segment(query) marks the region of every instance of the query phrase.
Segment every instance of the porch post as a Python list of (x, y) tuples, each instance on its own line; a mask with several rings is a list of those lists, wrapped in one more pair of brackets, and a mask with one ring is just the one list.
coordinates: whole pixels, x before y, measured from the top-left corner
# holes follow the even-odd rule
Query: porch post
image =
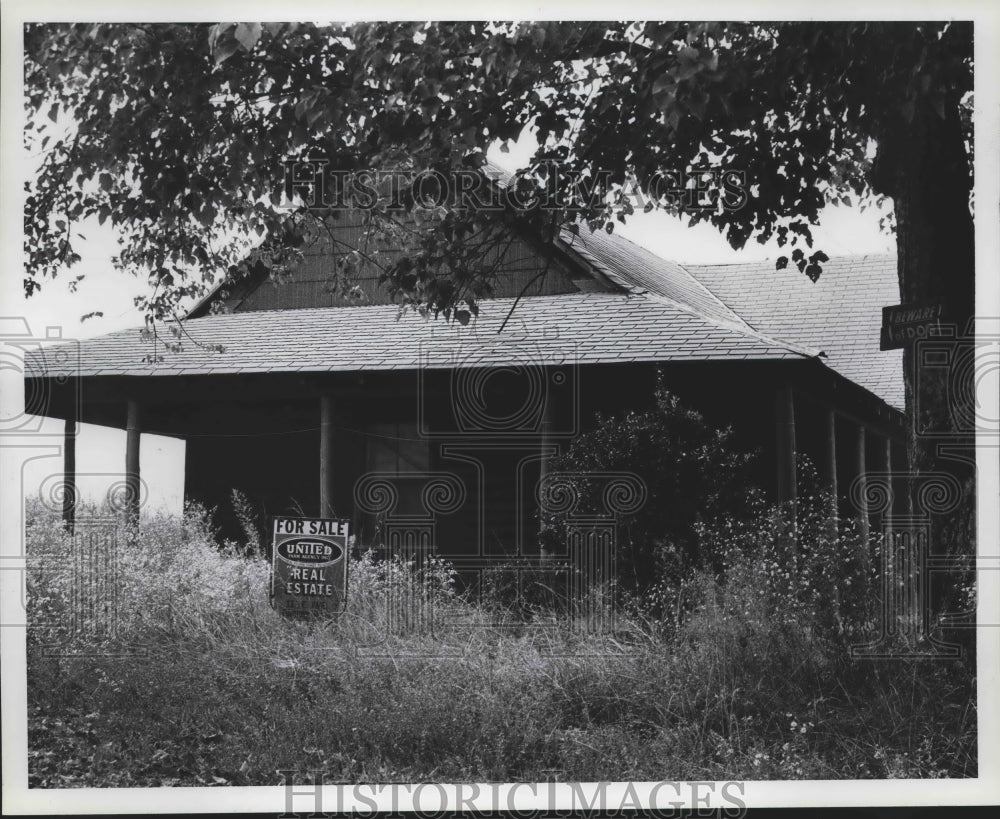
[(793, 392), (790, 386), (779, 387), (776, 393), (775, 408), (777, 487), (777, 499), (779, 503), (794, 502), (797, 496), (796, 473), (796, 451), (794, 405)]
[(141, 439), (140, 410), (137, 400), (129, 399), (127, 403), (125, 483), (126, 487), (126, 512), (130, 521), (137, 522), (139, 518), (141, 495), (140, 472), (140, 443)]
[(333, 440), (335, 428), (334, 420), (335, 410), (335, 403), (333, 397), (329, 395), (322, 395), (320, 402), (320, 517), (334, 517), (334, 486), (333, 463), (334, 451)]
[(902, 491), (903, 514), (912, 518), (914, 514), (912, 484), (913, 476), (910, 472), (909, 468), (909, 464), (905, 447), (900, 441), (894, 441), (890, 438), (890, 446), (894, 446), (896, 454), (894, 461), (899, 467), (901, 472), (904, 473), (901, 478), (902, 487)]
[[(885, 469), (892, 499), (884, 515), (890, 520), (896, 512), (896, 500), (895, 496), (898, 484), (898, 481), (893, 474), (892, 442), (891, 438), (887, 436), (884, 440), (884, 459)], [(886, 539), (886, 543), (885, 548), (890, 548), (892, 544), (892, 531), (891, 522), (887, 522), (883, 519), (883, 529)]]
[(836, 422), (836, 413), (833, 408), (829, 408), (826, 413), (826, 428), (825, 441), (827, 452), (826, 465), (827, 469), (826, 484), (831, 493), (831, 504), (829, 512), (831, 524), (835, 532), (839, 515), (838, 500), (837, 455)]
[(76, 451), (75, 447), (77, 431), (77, 422), (72, 413), (65, 419), (63, 448), (64, 464), (64, 474), (62, 516), (64, 526), (71, 535), (74, 531), (77, 494), (76, 477)]
[(866, 482), (866, 429), (863, 424), (858, 424), (856, 430), (855, 474), (859, 483), (858, 502), (858, 518), (863, 538), (867, 543), (870, 533), (870, 524), (866, 493), (867, 489)]
[[(550, 471), (552, 454), (551, 447), (551, 433), (552, 429), (551, 410), (551, 400), (547, 398), (543, 410), (543, 416), (541, 422), (539, 487), (543, 485), (546, 478)], [(552, 556), (546, 547), (544, 539), (540, 537), (540, 557), (545, 560)], [(544, 518), (539, 514), (539, 536), (547, 529)]]

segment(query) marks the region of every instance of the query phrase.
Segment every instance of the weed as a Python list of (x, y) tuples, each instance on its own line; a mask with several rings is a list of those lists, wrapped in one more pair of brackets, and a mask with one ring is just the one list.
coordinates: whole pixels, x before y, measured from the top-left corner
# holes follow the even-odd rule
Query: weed
[[(272, 785), (281, 782), (280, 770), (322, 768), (330, 781), (537, 781), (555, 769), (563, 780), (965, 777), (977, 775), (975, 681), (972, 664), (851, 660), (839, 631), (854, 635), (862, 602), (819, 583), (825, 560), (818, 548), (787, 576), (772, 516), (729, 535), (709, 531), (726, 556), (723, 573), (704, 566), (664, 593), (671, 601), (665, 617), (623, 615), (635, 636), (625, 646), (614, 636), (565, 628), (561, 613), (536, 605), (529, 614), (456, 591), (454, 570), (440, 560), (418, 566), (363, 554), (350, 559), (348, 608), (339, 619), (313, 623), (284, 620), (268, 606), (266, 561), (231, 544), (218, 545), (207, 512), (191, 506), (182, 520), (153, 516), (132, 534), (117, 526), (116, 629), (88, 627), (96, 612), (79, 606), (74, 546), (54, 516), (30, 508), (27, 542), (33, 568), (28, 582), (29, 772), (32, 786)], [(390, 621), (388, 612), (405, 601), (410, 621)]]

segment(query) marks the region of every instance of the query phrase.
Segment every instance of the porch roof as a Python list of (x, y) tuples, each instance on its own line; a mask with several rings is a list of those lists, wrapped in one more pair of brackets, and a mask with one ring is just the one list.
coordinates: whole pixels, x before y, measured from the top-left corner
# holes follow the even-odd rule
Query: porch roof
[[(145, 336), (135, 328), (80, 342), (78, 372), (81, 377), (208, 375), (281, 372), (318, 372), (470, 368), (533, 364), (808, 359), (817, 357), (820, 351), (773, 339), (745, 325), (723, 323), (696, 313), (658, 295), (596, 292), (522, 298), (502, 333), (497, 332), (515, 304), (513, 298), (481, 301), (479, 316), (466, 326), (407, 313), (399, 317), (396, 305), (298, 309), (213, 315), (186, 320), (178, 338), (165, 325), (157, 328), (160, 341)], [(49, 355), (27, 355), (27, 377), (45, 377)], [(181, 345), (179, 351), (168, 350), (164, 342)]]

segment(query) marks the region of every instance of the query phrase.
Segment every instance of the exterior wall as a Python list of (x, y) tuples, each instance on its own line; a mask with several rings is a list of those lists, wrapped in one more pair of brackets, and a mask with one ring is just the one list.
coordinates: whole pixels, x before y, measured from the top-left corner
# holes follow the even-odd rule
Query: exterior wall
[[(355, 481), (373, 469), (405, 477), (404, 473), (452, 472), (470, 494), (460, 508), (437, 516), (442, 551), (484, 546), (502, 553), (533, 542), (535, 527), (533, 489), (541, 471), (545, 438), (539, 426), (545, 415), (550, 446), (565, 446), (574, 434), (595, 424), (595, 415), (650, 408), (658, 369), (650, 364), (605, 364), (580, 368), (544, 366), (517, 370), (342, 373), (283, 373), (211, 376), (103, 377), (84, 381), (81, 422), (124, 427), (126, 403), (138, 404), (143, 432), (186, 439), (186, 495), (219, 509), (224, 537), (242, 536), (231, 510), (231, 488), (243, 490), (262, 514), (317, 514), (320, 506), (320, 406), (325, 395), (336, 405), (332, 439), (332, 500), (336, 513), (354, 517), (357, 533), (373, 533), (375, 521), (355, 512)], [(777, 472), (775, 393), (790, 384), (794, 398), (795, 448), (823, 469), (830, 450), (824, 435), (830, 408), (836, 409), (836, 464), (841, 516), (855, 513), (846, 499), (860, 459), (858, 424), (866, 426), (864, 461), (869, 472), (885, 470), (887, 441), (893, 441), (893, 467), (899, 471), (903, 463), (901, 416), (815, 362), (687, 362), (662, 367), (666, 387), (715, 426), (733, 426), (736, 447), (759, 450), (757, 483), (772, 490)], [(523, 376), (531, 373), (560, 388), (545, 389), (541, 405), (525, 390)], [(456, 407), (477, 408), (476, 395), (483, 399), (487, 411), (485, 429), (476, 429), (476, 413), (457, 414)], [(418, 514), (410, 487), (397, 513)], [(516, 429), (495, 421), (517, 416)], [(534, 407), (536, 412), (515, 416), (520, 405)]]
[[(385, 268), (403, 253), (400, 241), (378, 242), (368, 231), (358, 214), (345, 211), (343, 218), (331, 224), (330, 235), (320, 234), (314, 243), (304, 249), (302, 263), (289, 273), (280, 284), (266, 279), (236, 285), (223, 301), (227, 308), (237, 312), (394, 303), (386, 286), (379, 283), (381, 271), (375, 262)], [(550, 295), (580, 291), (572, 280), (581, 276), (559, 258), (553, 258), (544, 277), (532, 282), (545, 269), (545, 260), (521, 238), (512, 237), (483, 256), (483, 264), (502, 270), (493, 283), (493, 291), (479, 297), (517, 297), (529, 284), (528, 295)], [(377, 247), (378, 257), (372, 261), (362, 260), (356, 272), (344, 280), (342, 289), (335, 288), (338, 261), (344, 260), (351, 248), (364, 248), (373, 258)], [(358, 292), (353, 296), (344, 294), (347, 286), (356, 287)]]
[[(333, 443), (334, 507), (338, 514), (352, 518), (354, 530), (366, 546), (375, 540), (377, 518), (355, 507), (355, 483), (364, 475), (377, 471), (399, 488), (400, 501), (392, 514), (415, 519), (427, 514), (419, 493), (429, 474), (452, 473), (465, 488), (466, 498), (456, 509), (433, 515), (439, 552), (463, 556), (482, 547), (488, 555), (509, 554), (536, 549), (535, 486), (541, 474), (544, 446), (565, 447), (577, 433), (595, 427), (597, 415), (650, 409), (657, 378), (653, 365), (602, 365), (563, 371), (563, 390), (547, 389), (541, 402), (536, 394), (517, 390), (525, 375), (483, 372), (475, 382), (482, 390), (469, 393), (471, 374), (447, 372), (387, 374), (380, 382), (352, 390), (333, 388), (330, 392), (337, 409)], [(218, 507), (227, 537), (241, 535), (230, 509), (230, 488), (237, 487), (265, 514), (316, 514), (319, 507), (319, 400), (315, 397), (287, 402), (242, 399), (188, 420), (201, 431), (188, 436), (188, 495)], [(666, 387), (715, 426), (733, 426), (736, 447), (758, 451), (757, 484), (772, 490), (776, 467), (774, 393), (795, 371), (786, 366), (702, 362), (661, 368)], [(823, 425), (829, 398), (800, 371), (794, 381), (797, 451), (809, 456), (823, 475), (828, 454)], [(850, 485), (855, 443), (846, 414), (838, 425), (838, 486), (843, 499)], [(869, 469), (876, 468), (884, 454), (885, 428), (871, 420)], [(470, 401), (489, 412), (462, 416), (455, 408)], [(519, 424), (501, 428), (520, 405), (537, 411), (524, 413)], [(542, 436), (541, 422), (547, 415), (549, 435)], [(553, 383), (550, 367), (543, 383)]]

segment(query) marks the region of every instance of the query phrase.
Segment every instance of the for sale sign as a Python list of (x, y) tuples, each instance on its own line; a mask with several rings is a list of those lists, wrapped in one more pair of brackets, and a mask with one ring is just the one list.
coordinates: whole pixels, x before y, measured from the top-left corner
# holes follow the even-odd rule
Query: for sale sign
[(275, 518), (273, 532), (272, 577), (272, 603), (278, 612), (288, 617), (325, 617), (340, 613), (346, 601), (347, 575), (348, 521), (331, 519)]

